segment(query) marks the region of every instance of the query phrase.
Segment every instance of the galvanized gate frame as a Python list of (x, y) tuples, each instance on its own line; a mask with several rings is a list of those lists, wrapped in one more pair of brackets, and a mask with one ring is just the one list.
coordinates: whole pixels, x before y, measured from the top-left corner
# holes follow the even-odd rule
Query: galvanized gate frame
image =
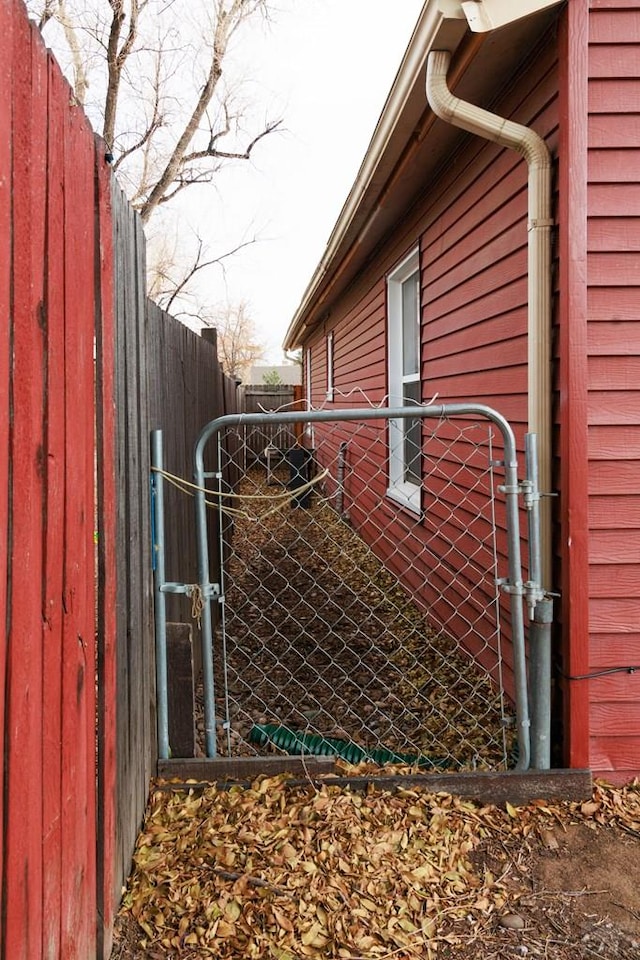
[[(531, 623), (534, 727), (533, 748), (534, 766), (539, 769), (549, 768), (549, 676), (550, 600), (538, 581), (540, 568), (539, 522), (535, 434), (526, 436), (527, 479), (519, 483), (516, 444), (512, 428), (503, 416), (484, 404), (460, 403), (417, 407), (355, 409), (331, 411), (298, 411), (227, 415), (209, 422), (202, 430), (194, 448), (194, 486), (199, 584), (167, 582), (165, 578), (162, 431), (152, 432), (152, 475), (154, 583), (155, 589), (156, 669), (159, 758), (166, 759), (170, 756), (168, 721), (166, 626), (165, 597), (167, 593), (190, 594), (198, 590), (201, 607), (201, 622), (206, 756), (217, 757), (212, 620), (211, 601), (224, 602), (219, 584), (210, 582), (209, 555), (206, 515), (207, 494), (223, 498), (222, 471), (205, 472), (204, 453), (208, 441), (227, 427), (263, 425), (267, 423), (291, 424), (342, 421), (388, 420), (426, 418), (439, 419), (461, 416), (476, 416), (490, 421), (500, 430), (504, 443), (504, 462), (505, 482), (500, 488), (505, 497), (508, 549), (508, 576), (498, 581), (501, 590), (509, 595), (513, 645), (518, 757), (516, 770), (528, 770), (532, 760), (532, 743), (524, 627), (524, 603), (528, 607)], [(519, 499), (522, 495), (527, 509), (529, 532), (529, 579), (525, 582), (522, 577), (519, 524)], [(204, 490), (207, 479), (218, 480), (218, 491)]]

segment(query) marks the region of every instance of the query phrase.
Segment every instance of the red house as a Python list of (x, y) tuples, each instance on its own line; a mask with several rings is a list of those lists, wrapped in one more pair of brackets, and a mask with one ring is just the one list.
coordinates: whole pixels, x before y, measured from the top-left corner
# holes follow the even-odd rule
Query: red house
[[(426, 0), (356, 180), (286, 336), (286, 348), (303, 347), (307, 395), (312, 405), (330, 409), (353, 403), (354, 391), (361, 390), (372, 403), (443, 402), (480, 402), (496, 409), (513, 425), (520, 450), (527, 430), (539, 435), (541, 489), (555, 492), (545, 537), (545, 586), (557, 593), (554, 635), (555, 729), (562, 746), (561, 762), (624, 780), (640, 772), (640, 295), (640, 3), (633, 0), (477, 0)], [(412, 467), (406, 463), (395, 479), (389, 429), (379, 457), (400, 527), (411, 505)], [(419, 333), (413, 365), (408, 356), (413, 311)], [(406, 420), (403, 450), (409, 450), (411, 421)]]

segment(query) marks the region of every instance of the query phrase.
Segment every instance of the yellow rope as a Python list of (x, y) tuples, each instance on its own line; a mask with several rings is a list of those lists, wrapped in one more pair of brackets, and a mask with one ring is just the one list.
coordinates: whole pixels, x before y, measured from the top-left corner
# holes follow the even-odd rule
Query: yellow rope
[(190, 496), (194, 496), (194, 490), (222, 498), (230, 498), (242, 500), (282, 500), (260, 516), (254, 516), (243, 510), (230, 507), (205, 499), (205, 505), (214, 509), (218, 509), (226, 515), (243, 519), (253, 522), (260, 522), (287, 506), (294, 498), (299, 497), (326, 478), (330, 472), (328, 468), (304, 484), (291, 491), (286, 491), (281, 494), (244, 495), (211, 490), (186, 481), (182, 478), (156, 467), (152, 467), (152, 471), (157, 473), (182, 492)]
[(201, 617), (204, 606), (204, 599), (202, 590), (199, 584), (189, 584), (186, 588), (186, 595), (191, 601), (191, 613), (192, 619), (196, 620), (199, 629), (201, 627)]
[[(273, 500), (282, 498), (287, 499), (290, 495), (289, 491), (279, 494), (237, 494), (228, 492), (212, 490), (187, 481), (183, 478), (179, 477), (157, 467), (152, 467), (151, 470), (163, 476), (166, 480), (186, 493), (188, 493), (192, 490), (215, 496), (222, 496), (235, 499), (252, 500)], [(317, 482), (315, 477), (311, 483)]]

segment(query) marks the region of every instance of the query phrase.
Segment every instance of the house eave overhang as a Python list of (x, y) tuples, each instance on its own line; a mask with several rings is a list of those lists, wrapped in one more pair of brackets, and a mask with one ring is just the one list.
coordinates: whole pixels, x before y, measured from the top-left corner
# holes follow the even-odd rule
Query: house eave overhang
[(457, 0), (428, 0), (423, 8), (357, 176), (327, 243), (322, 257), (305, 291), (285, 336), (284, 349), (289, 350), (301, 346), (313, 331), (328, 315), (332, 303), (346, 288), (416, 197), (427, 189), (430, 179), (462, 134), (436, 118), (428, 108), (425, 92), (425, 68), (430, 50), (448, 50), (452, 57), (452, 72), (458, 96), (485, 103), (518, 65), (557, 13), (557, 8), (530, 16), (489, 33), (472, 33)]

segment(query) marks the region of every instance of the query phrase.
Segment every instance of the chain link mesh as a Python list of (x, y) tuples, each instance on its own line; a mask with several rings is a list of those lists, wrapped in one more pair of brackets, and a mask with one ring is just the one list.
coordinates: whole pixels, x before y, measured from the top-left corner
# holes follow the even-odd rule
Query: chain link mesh
[(498, 494), (491, 424), (478, 421), (424, 422), (421, 460), (422, 487), (412, 509), (389, 487), (387, 433), (389, 425), (383, 421), (323, 423), (302, 438), (304, 445), (277, 446), (272, 430), (235, 428), (219, 436), (221, 471), (220, 551), (226, 560), (214, 639), (217, 734), (221, 754), (252, 755), (275, 751), (337, 754), (351, 761), (406, 762), (429, 768), (503, 768), (510, 765), (513, 740), (509, 632), (496, 582), (506, 551), (502, 499)]

